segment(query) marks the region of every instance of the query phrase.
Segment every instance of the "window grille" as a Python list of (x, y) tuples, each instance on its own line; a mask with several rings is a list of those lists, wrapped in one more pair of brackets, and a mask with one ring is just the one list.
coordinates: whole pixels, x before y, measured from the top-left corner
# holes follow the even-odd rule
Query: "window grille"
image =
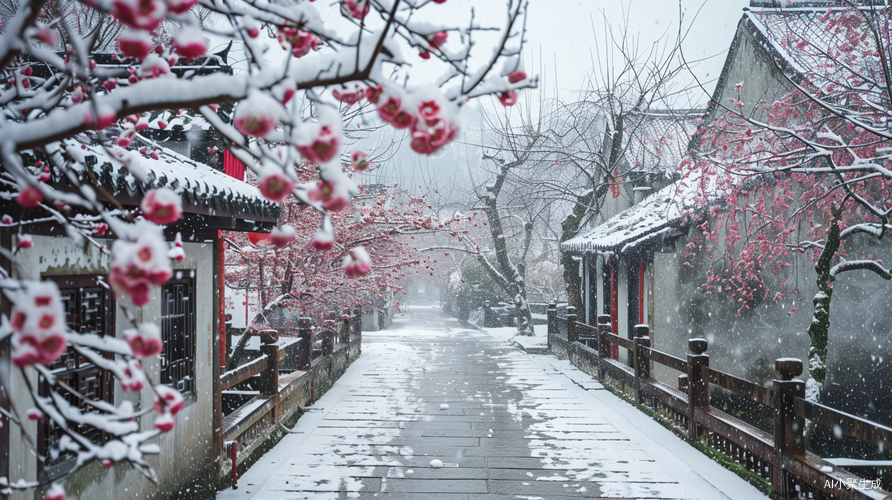
[[(114, 299), (111, 290), (97, 284), (99, 276), (54, 276), (46, 278), (59, 284), (67, 326), (73, 333), (102, 335), (114, 335)], [(99, 411), (85, 401), (96, 401), (114, 404), (114, 378), (112, 374), (97, 367), (73, 348), (69, 346), (59, 359), (48, 367), (60, 384), (56, 390), (68, 403), (84, 412)], [(41, 465), (41, 482), (47, 482), (61, 476), (73, 466), (76, 456), (71, 453), (59, 452), (59, 442), (65, 432), (49, 418), (44, 418), (38, 430), (38, 448)], [(77, 425), (70, 423), (69, 428), (96, 443), (105, 442), (109, 437), (99, 429), (88, 425)], [(39, 392), (45, 397), (49, 392), (49, 384), (41, 376)], [(63, 388), (65, 386), (74, 389), (78, 394)]]
[(162, 338), (164, 343), (164, 349), (160, 357), (161, 367), (161, 382), (179, 390), (185, 398), (194, 394), (195, 386), (195, 299), (193, 278), (169, 280), (162, 288), (161, 321)]

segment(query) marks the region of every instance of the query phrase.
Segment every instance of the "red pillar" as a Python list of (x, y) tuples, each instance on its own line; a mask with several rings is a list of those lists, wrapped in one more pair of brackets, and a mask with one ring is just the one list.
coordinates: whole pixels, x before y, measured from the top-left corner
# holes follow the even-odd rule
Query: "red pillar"
[[(618, 300), (618, 268), (619, 262), (618, 260), (611, 266), (610, 273), (611, 299), (611, 323), (614, 334), (619, 334), (618, 311), (619, 307)], [(619, 357), (617, 344), (611, 344), (611, 359), (617, 359)]]
[(218, 304), (220, 335), (220, 352), (219, 363), (221, 367), (226, 366), (227, 350), (226, 322), (225, 320), (225, 264), (224, 260), (225, 254), (225, 244), (222, 237), (222, 231), (218, 230), (217, 246), (218, 258), (218, 274), (219, 300)]

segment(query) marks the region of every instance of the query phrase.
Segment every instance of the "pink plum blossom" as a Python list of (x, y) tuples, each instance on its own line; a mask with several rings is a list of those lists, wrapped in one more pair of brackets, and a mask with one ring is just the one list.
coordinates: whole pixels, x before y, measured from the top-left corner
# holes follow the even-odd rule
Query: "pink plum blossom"
[(134, 392), (140, 392), (144, 386), (144, 373), (139, 360), (131, 360), (127, 362), (120, 361), (123, 365), (121, 372), (124, 375), (120, 377), (120, 381), (122, 390)]
[(333, 159), (339, 153), (340, 138), (335, 129), (328, 125), (324, 125), (318, 128), (318, 135), (309, 143), (297, 144), (297, 148), (301, 155), (307, 160), (318, 164), (327, 162)]
[(134, 304), (138, 306), (143, 306), (149, 303), (152, 286), (158, 287), (168, 280), (172, 274), (170, 263), (166, 255), (168, 250), (160, 227), (146, 221), (138, 221), (133, 228), (136, 237), (133, 241), (122, 238), (114, 241), (111, 250), (111, 269), (109, 280), (112, 286), (117, 292), (129, 295)]
[(269, 237), (269, 241), (277, 248), (284, 248), (296, 239), (297, 234), (294, 228), (290, 225), (285, 224), (274, 228)]
[(370, 257), (364, 248), (360, 246), (350, 250), (343, 260), (342, 267), (346, 275), (351, 278), (358, 278), (367, 274), (370, 270)]
[(181, 234), (177, 232), (173, 246), (168, 252), (168, 256), (171, 260), (182, 261), (185, 259), (185, 253), (183, 249), (183, 244)]
[(40, 190), (33, 186), (27, 186), (19, 192), (16, 198), (17, 203), (22, 207), (29, 208), (38, 206), (43, 200), (43, 195)]
[(160, 414), (165, 413), (172, 415), (176, 415), (185, 405), (183, 397), (177, 390), (165, 385), (157, 385), (154, 387), (156, 395), (153, 405), (156, 412)]
[(163, 413), (155, 418), (155, 426), (159, 431), (164, 432), (168, 432), (172, 430), (175, 426), (175, 420), (170, 413)]
[(11, 327), (14, 333), (12, 341), (13, 347), (12, 360), (19, 368), (36, 363), (47, 365), (55, 361), (65, 349), (66, 345), (65, 335), (66, 327), (64, 311), (60, 294), (57, 285), (52, 282), (29, 282), (20, 296), (14, 299), (15, 304), (11, 312)]
[(354, 150), (351, 155), (351, 164), (354, 171), (363, 171), (367, 169), (369, 164), (368, 159), (368, 155), (364, 152), (360, 150)]
[(517, 96), (516, 91), (512, 90), (508, 90), (500, 93), (499, 96), (499, 100), (502, 105), (506, 107), (513, 106), (517, 101)]
[(342, 90), (338, 89), (332, 90), (332, 96), (339, 101), (349, 105), (352, 105), (358, 102), (362, 97), (366, 95), (366, 90), (357, 88), (351, 91), (347, 89)]
[(295, 183), (280, 167), (273, 165), (267, 165), (261, 169), (258, 187), (265, 198), (276, 203), (281, 203), (292, 193)]
[(290, 27), (279, 27), (277, 38), (283, 48), (290, 51), (294, 57), (300, 58), (308, 54), (312, 50), (317, 50), (319, 40), (317, 36), (312, 33), (289, 26)]
[(441, 31), (436, 33), (435, 33), (430, 37), (429, 41), (429, 45), (433, 48), (438, 48), (445, 43), (448, 37), (448, 33), (445, 31)]
[(426, 88), (419, 91), (416, 97), (422, 98), (417, 111), (421, 118), (414, 123), (411, 129), (411, 138), (410, 147), (416, 152), (422, 154), (432, 154), (454, 139), (460, 130), (455, 114), (454, 106), (443, 99), (441, 94), (435, 89)]
[(47, 491), (42, 500), (66, 500), (66, 494), (64, 488), (60, 484), (54, 483)]
[(132, 28), (141, 29), (151, 31), (158, 27), (165, 17), (167, 10), (167, 4), (162, 0), (113, 0), (112, 5), (112, 15), (122, 23)]
[(128, 29), (117, 38), (117, 45), (120, 52), (126, 57), (143, 60), (152, 52), (152, 41), (150, 33), (144, 30)]
[(236, 108), (234, 116), (234, 125), (241, 132), (246, 135), (251, 135), (259, 137), (263, 137), (275, 130), (278, 116), (281, 106), (272, 98), (265, 94), (257, 92), (252, 92), (248, 98), (241, 101)]
[(326, 251), (331, 250), (334, 246), (335, 237), (333, 227), (330, 220), (330, 216), (326, 215), (323, 220), (322, 224), (315, 234), (310, 244), (318, 251)]
[(58, 36), (55, 30), (48, 26), (42, 25), (38, 25), (36, 33), (36, 37), (43, 43), (52, 47), (58, 43)]
[(316, 188), (312, 190), (308, 193), (308, 198), (312, 201), (317, 202), (321, 202), (321, 206), (326, 210), (336, 212), (341, 210), (348, 205), (347, 197), (335, 183), (321, 179), (317, 184)]
[(182, 216), (181, 197), (168, 188), (163, 187), (149, 190), (144, 197), (140, 205), (144, 217), (155, 224), (164, 225), (170, 224), (179, 220)]
[(94, 130), (102, 130), (114, 125), (117, 119), (116, 113), (112, 110), (106, 109), (100, 109), (98, 116), (94, 115), (93, 111), (87, 111), (84, 117), (84, 122)]
[(27, 410), (26, 415), (29, 420), (43, 420), (45, 417), (44, 413), (40, 410), (36, 408), (31, 408)]
[(28, 234), (19, 235), (17, 239), (17, 243), (16, 244), (17, 248), (29, 248), (33, 246), (33, 241), (32, 236)]
[(132, 351), (134, 356), (141, 359), (157, 355), (163, 350), (163, 343), (160, 330), (156, 324), (152, 323), (142, 323), (135, 329), (128, 329), (124, 331), (124, 336)]
[(370, 9), (368, 4), (368, 0), (343, 0), (343, 6), (352, 17), (360, 20), (364, 19)]
[(379, 116), (385, 121), (391, 124), (394, 128), (399, 129), (409, 128), (417, 121), (417, 117), (402, 107), (402, 99), (400, 96), (391, 94), (389, 89), (382, 93), (383, 104), (379, 102), (377, 109)]
[(177, 54), (188, 61), (192, 61), (206, 54), (209, 41), (198, 28), (192, 27), (183, 27), (173, 36), (173, 47)]
[(508, 74), (507, 78), (510, 83), (517, 83), (526, 79), (527, 79), (527, 75), (524, 71), (520, 70), (515, 70)]
[(170, 63), (155, 53), (150, 53), (145, 59), (138, 70), (137, 75), (141, 78), (147, 79), (150, 78), (156, 78), (162, 75), (166, 75), (170, 74)]

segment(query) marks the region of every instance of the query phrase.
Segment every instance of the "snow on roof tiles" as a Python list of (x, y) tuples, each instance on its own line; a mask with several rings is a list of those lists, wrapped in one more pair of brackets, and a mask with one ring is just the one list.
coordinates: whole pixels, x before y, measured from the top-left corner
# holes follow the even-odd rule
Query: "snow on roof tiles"
[(673, 174), (686, 154), (691, 138), (696, 131), (705, 112), (703, 108), (689, 110), (651, 110), (635, 115), (627, 127), (632, 133), (626, 134), (628, 141), (626, 145), (626, 159), (631, 168), (651, 173), (663, 172)]
[(840, 81), (850, 74), (849, 68), (866, 75), (874, 73), (881, 66), (881, 62), (863, 19), (853, 14), (849, 8), (825, 7), (801, 7), (785, 9), (758, 8), (747, 11), (744, 16), (767, 43), (767, 47), (790, 77), (799, 78), (807, 75), (810, 84), (817, 87)]
[(598, 251), (611, 251), (622, 252), (629, 243), (640, 243), (664, 230), (674, 228), (682, 222), (683, 214), (679, 206), (679, 181), (660, 190), (639, 203), (615, 216), (587, 233), (568, 240), (561, 245), (562, 250), (573, 252)]
[[(74, 161), (73, 168), (85, 184), (91, 184), (84, 167), (90, 165), (95, 176), (107, 191), (124, 202), (138, 203), (145, 191), (157, 187), (166, 186), (181, 194), (184, 212), (265, 220), (276, 220), (279, 212), (278, 205), (265, 199), (257, 188), (214, 169), (207, 165), (199, 163), (166, 148), (157, 148), (159, 159), (148, 158), (135, 151), (129, 151), (113, 146), (107, 150), (101, 146), (89, 144), (86, 137), (79, 136), (59, 143), (66, 155)], [(121, 155), (116, 159), (110, 152)], [(125, 165), (122, 160), (130, 164)]]

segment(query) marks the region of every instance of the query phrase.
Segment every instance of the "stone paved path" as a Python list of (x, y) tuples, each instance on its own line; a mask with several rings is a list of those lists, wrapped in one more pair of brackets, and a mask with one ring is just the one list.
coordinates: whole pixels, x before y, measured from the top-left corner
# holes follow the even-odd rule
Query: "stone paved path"
[[(334, 386), (275, 448), (260, 459), (240, 480), (239, 489), (220, 492), (218, 499), (306, 499), (351, 498), (393, 500), (471, 500), (605, 498), (663, 498), (736, 499), (765, 498), (759, 491), (705, 457), (567, 363), (546, 355), (527, 355), (508, 342), (511, 335), (462, 329), (455, 321), (432, 309), (412, 309), (388, 331), (364, 334), (363, 355)], [(443, 463), (442, 467), (431, 466), (434, 459)]]

